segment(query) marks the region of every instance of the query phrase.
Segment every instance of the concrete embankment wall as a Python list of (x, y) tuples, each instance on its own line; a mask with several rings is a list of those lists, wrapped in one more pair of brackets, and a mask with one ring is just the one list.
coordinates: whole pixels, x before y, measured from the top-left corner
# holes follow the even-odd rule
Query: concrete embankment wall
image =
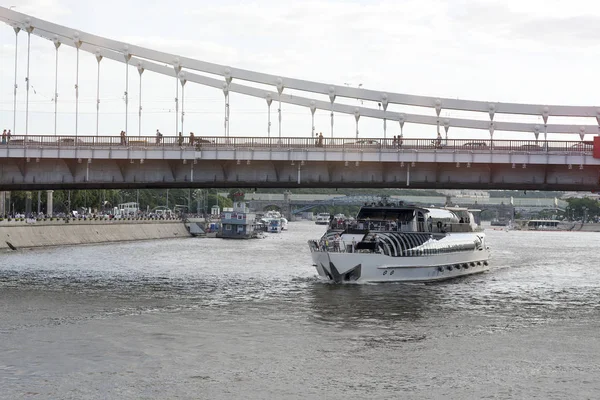
[(22, 222), (14, 223), (0, 223), (0, 250), (9, 249), (8, 242), (17, 248), (24, 248), (101, 243), (172, 238), (191, 236), (182, 221), (132, 221), (114, 222), (102, 221), (72, 222), (66, 223), (62, 220), (28, 224)]
[(600, 223), (587, 223), (583, 224), (583, 226), (579, 223), (577, 224), (576, 224), (573, 230), (575, 231), (590, 232), (600, 232)]

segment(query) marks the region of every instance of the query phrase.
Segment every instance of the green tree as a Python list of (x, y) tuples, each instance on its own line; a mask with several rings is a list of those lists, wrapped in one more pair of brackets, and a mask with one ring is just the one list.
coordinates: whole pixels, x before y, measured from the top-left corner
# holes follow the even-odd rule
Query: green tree
[(571, 198), (567, 199), (568, 205), (565, 210), (566, 217), (573, 220), (582, 220), (584, 217), (588, 219), (597, 219), (600, 214), (600, 206), (598, 201), (590, 198), (585, 197), (583, 198)]

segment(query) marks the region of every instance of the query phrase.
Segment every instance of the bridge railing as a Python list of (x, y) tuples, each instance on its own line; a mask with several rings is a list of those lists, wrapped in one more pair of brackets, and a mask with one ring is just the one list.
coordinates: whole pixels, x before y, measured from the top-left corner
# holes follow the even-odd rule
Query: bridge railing
[(213, 148), (246, 149), (274, 148), (279, 149), (320, 149), (344, 151), (360, 150), (383, 151), (417, 151), (421, 150), (434, 151), (477, 152), (523, 152), (527, 153), (546, 152), (591, 153), (593, 149), (593, 141), (559, 141), (525, 140), (438, 139), (424, 138), (397, 139), (369, 138), (360, 139), (348, 138), (333, 138), (289, 137), (280, 138), (256, 137), (228, 137), (206, 136), (196, 137), (192, 140), (189, 136), (166, 136), (159, 139), (154, 136), (131, 137), (107, 136), (78, 136), (14, 135), (10, 138), (2, 139), (0, 147), (17, 148), (124, 148), (158, 148), (171, 149), (175, 148), (200, 150)]

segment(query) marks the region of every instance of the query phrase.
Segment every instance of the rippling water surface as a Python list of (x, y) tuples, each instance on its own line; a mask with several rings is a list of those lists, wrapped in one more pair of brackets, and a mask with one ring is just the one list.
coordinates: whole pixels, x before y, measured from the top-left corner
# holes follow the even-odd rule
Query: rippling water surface
[(0, 255), (0, 398), (98, 399), (113, 398), (293, 399), (488, 398), (523, 399), (599, 398), (600, 383), (600, 233), (487, 231), (495, 266), (486, 274), (435, 284), (330, 285), (317, 280), (305, 240), (319, 237), (325, 228), (306, 222), (290, 223), (290, 231), (253, 241), (230, 241), (215, 239), (185, 239), (17, 251)]

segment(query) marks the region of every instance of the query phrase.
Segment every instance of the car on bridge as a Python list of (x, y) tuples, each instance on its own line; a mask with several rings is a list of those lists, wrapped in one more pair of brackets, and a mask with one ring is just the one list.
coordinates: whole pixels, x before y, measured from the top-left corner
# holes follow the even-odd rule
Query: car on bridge
[(582, 141), (584, 142), (577, 143), (573, 145), (570, 147), (571, 151), (593, 151), (593, 142), (591, 141)]
[(57, 140), (57, 143), (60, 147), (61, 145), (66, 146), (74, 146), (75, 144), (79, 144), (79, 145), (84, 143), (83, 140), (79, 139), (71, 138), (62, 138)]
[(346, 147), (360, 147), (358, 148), (367, 147), (374, 147), (379, 148), (381, 147), (381, 143), (377, 140), (373, 139), (361, 139), (356, 141), (350, 142), (345, 142), (343, 146)]
[(210, 140), (198, 138), (197, 137), (194, 141), (195, 148), (198, 150), (205, 146), (212, 144), (216, 144), (214, 140)]
[(475, 150), (487, 149), (488, 147), (488, 145), (486, 143), (482, 142), (468, 142), (464, 144), (463, 145), (464, 148), (469, 148)]
[(18, 138), (14, 138), (14, 136), (9, 142), (8, 140), (7, 144), (14, 145), (20, 145), (24, 146), (31, 145), (38, 145), (43, 144), (39, 141), (37, 141), (32, 139)]
[(525, 144), (518, 147), (517, 148), (518, 151), (543, 151), (544, 149), (543, 147), (537, 144)]

